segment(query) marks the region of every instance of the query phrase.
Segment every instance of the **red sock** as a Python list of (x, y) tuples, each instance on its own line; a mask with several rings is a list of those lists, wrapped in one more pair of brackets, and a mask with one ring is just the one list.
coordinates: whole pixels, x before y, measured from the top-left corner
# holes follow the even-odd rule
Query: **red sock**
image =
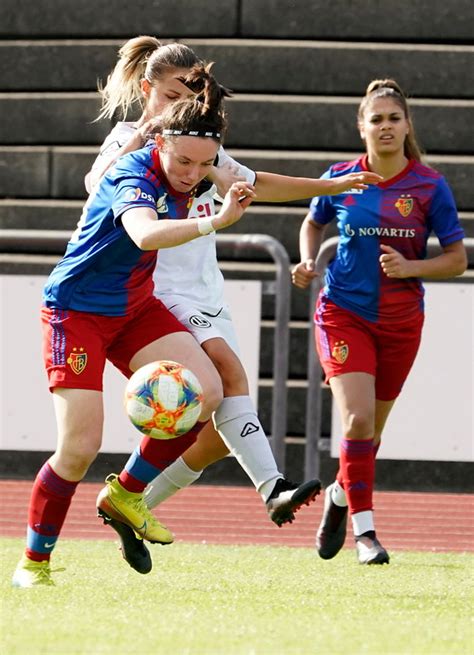
[(178, 438), (167, 440), (154, 439), (147, 436), (143, 437), (139, 447), (133, 453), (118, 478), (121, 485), (130, 492), (141, 493), (152, 480), (171, 464), (195, 442), (198, 434), (206, 423), (198, 422), (190, 431)]
[(37, 561), (43, 561), (48, 560), (58, 538), (78, 482), (67, 481), (56, 474), (47, 461), (38, 473), (33, 486), (29, 507), (28, 520), (27, 547), (25, 553), (28, 558)]
[(349, 509), (351, 514), (372, 510), (372, 500), (374, 481), (375, 464), (373, 440), (354, 440), (344, 439), (341, 441), (340, 456), (340, 468), (339, 472), (342, 478), (343, 486), (346, 493)]
[[(336, 475), (336, 479), (340, 487), (344, 488), (344, 484), (341, 469), (339, 468)], [(380, 440), (375, 446), (374, 444), (373, 449), (373, 454), (374, 460), (375, 460), (381, 444)]]

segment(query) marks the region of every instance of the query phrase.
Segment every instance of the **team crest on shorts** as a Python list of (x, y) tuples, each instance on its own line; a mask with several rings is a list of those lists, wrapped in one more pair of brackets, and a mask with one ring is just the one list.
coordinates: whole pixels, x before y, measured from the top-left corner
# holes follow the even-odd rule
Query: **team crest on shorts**
[(413, 208), (413, 198), (408, 194), (402, 194), (395, 203), (395, 206), (403, 217), (407, 217), (411, 212)]
[(336, 342), (332, 350), (332, 356), (339, 364), (343, 364), (347, 360), (349, 353), (349, 346), (343, 341), (339, 341), (341, 342)]
[(78, 375), (83, 372), (87, 364), (87, 355), (82, 347), (78, 348), (74, 347), (68, 358), (67, 357), (67, 362), (70, 366), (74, 373)]

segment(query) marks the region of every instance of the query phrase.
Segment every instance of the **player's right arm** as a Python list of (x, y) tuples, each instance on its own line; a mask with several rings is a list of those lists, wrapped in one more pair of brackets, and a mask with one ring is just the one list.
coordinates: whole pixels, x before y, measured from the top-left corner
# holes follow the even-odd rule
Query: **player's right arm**
[[(150, 207), (142, 206), (128, 209), (121, 216), (122, 225), (134, 243), (142, 250), (154, 250), (181, 245), (201, 236), (206, 233), (202, 231), (202, 220), (157, 219), (156, 211)], [(245, 182), (235, 182), (225, 196), (223, 204), (220, 210), (215, 216), (204, 219), (209, 228), (207, 233), (226, 228), (239, 220), (255, 196), (253, 186)]]
[(302, 224), (299, 237), (300, 257), (301, 261), (291, 271), (292, 281), (295, 286), (302, 289), (307, 288), (318, 274), (315, 268), (315, 261), (323, 240), (326, 227), (327, 226), (314, 221), (311, 212), (308, 212)]

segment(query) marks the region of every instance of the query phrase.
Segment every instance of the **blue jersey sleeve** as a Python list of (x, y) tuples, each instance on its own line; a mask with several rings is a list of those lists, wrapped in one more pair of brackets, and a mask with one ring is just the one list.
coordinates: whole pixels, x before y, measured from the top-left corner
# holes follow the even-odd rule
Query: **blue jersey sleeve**
[[(311, 201), (309, 210), (313, 221), (319, 224), (324, 225), (328, 224), (335, 217), (336, 213), (333, 205), (331, 196), (315, 196)], [(332, 177), (331, 172), (331, 168), (321, 176), (321, 179), (329, 179)]]
[(112, 202), (112, 210), (116, 221), (126, 210), (138, 207), (148, 207), (157, 212), (157, 205), (158, 191), (155, 185), (143, 178), (137, 177), (121, 178), (115, 187)]
[(452, 192), (445, 179), (441, 176), (438, 181), (427, 217), (427, 221), (429, 230), (434, 232), (438, 238), (441, 245), (441, 247), (462, 239), (465, 235), (463, 230), (460, 224), (455, 202)]

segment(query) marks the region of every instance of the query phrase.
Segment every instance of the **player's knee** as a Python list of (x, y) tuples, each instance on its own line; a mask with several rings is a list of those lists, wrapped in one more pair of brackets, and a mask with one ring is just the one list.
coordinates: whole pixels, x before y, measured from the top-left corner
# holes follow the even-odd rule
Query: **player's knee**
[(223, 387), (220, 379), (217, 375), (214, 376), (203, 385), (203, 404), (200, 421), (207, 421), (215, 410), (219, 407), (223, 399)]
[(374, 433), (374, 420), (372, 415), (365, 413), (352, 412), (347, 418), (345, 422), (345, 428), (346, 438), (353, 439), (365, 439), (372, 438)]
[(203, 344), (203, 348), (212, 361), (219, 374), (222, 381), (224, 392), (224, 396), (248, 395), (249, 391), (247, 378), (245, 370), (240, 360), (233, 350), (227, 345), (223, 345), (221, 340), (211, 340)]
[(55, 463), (65, 475), (69, 479), (82, 479), (97, 456), (98, 450), (97, 448), (87, 447), (81, 447), (83, 448), (71, 450), (62, 450), (56, 453), (53, 457)]

